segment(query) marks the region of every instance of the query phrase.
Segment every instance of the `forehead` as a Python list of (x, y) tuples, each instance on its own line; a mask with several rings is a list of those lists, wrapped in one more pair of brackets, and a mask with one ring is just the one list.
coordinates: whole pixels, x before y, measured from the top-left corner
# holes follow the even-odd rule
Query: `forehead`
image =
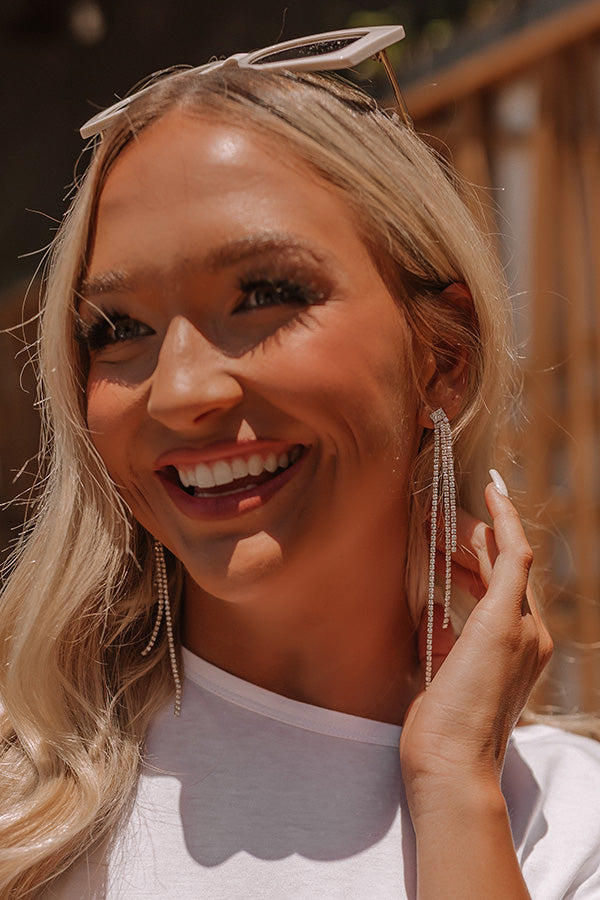
[(343, 193), (319, 175), (279, 139), (215, 119), (206, 119), (180, 113), (171, 113), (142, 132), (139, 138), (126, 147), (113, 166), (102, 189), (97, 212), (96, 235), (92, 264), (97, 265), (99, 256), (112, 255), (114, 266), (123, 255), (145, 255), (159, 251), (163, 255), (186, 257), (211, 244), (221, 244), (234, 236), (240, 238), (247, 234), (294, 232), (301, 238), (331, 246), (337, 245), (342, 253), (348, 250), (350, 243), (362, 259), (368, 256)]

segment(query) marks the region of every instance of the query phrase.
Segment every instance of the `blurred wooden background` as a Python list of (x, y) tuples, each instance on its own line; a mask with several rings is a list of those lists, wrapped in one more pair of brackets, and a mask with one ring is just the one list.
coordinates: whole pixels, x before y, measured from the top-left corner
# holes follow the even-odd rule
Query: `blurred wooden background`
[(449, 156), (463, 176), (474, 185), (483, 216), (495, 237), (509, 277), (524, 371), (523, 412), (526, 420), (508, 438), (521, 467), (521, 483), (511, 485), (530, 521), (538, 568), (543, 575), (549, 621), (557, 645), (551, 674), (541, 688), (541, 701), (559, 709), (600, 711), (600, 103), (600, 2), (574, 2), (442, 69), (431, 72), (406, 88), (406, 99), (417, 128), (441, 152)]

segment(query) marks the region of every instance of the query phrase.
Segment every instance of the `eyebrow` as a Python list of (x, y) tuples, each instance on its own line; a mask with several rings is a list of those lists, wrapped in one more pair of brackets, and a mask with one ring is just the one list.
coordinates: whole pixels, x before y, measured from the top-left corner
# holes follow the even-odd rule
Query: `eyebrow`
[[(324, 251), (320, 251), (310, 242), (301, 237), (287, 234), (269, 233), (249, 236), (228, 241), (223, 245), (209, 250), (200, 260), (200, 266), (212, 273), (216, 273), (259, 254), (282, 253), (293, 255), (307, 256), (320, 265), (326, 262), (333, 265), (333, 259)], [(126, 270), (109, 270), (84, 279), (79, 290), (87, 299), (107, 293), (132, 293), (141, 280), (156, 279), (159, 271), (155, 266), (137, 268), (133, 273)], [(188, 266), (190, 260), (183, 258), (179, 264), (182, 268)]]
[(107, 293), (125, 293), (133, 290), (135, 282), (124, 270), (111, 270), (109, 271), (100, 273), (92, 278), (84, 278), (80, 287), (80, 293), (87, 298)]

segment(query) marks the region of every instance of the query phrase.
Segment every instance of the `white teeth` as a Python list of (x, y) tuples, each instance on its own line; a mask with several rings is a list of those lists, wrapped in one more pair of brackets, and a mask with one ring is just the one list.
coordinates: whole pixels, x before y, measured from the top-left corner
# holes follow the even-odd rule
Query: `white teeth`
[(270, 453), (264, 461), (264, 467), (267, 471), (271, 473), (275, 472), (278, 466), (277, 458), (274, 453)]
[(283, 452), (278, 455), (273, 452), (268, 453), (265, 458), (258, 454), (253, 454), (246, 460), (240, 457), (229, 460), (218, 460), (211, 464), (200, 463), (195, 466), (187, 468), (177, 468), (180, 481), (183, 486), (204, 489), (229, 484), (238, 479), (245, 478), (249, 475), (256, 477), (260, 475), (265, 471), (273, 473), (280, 469), (284, 469), (298, 460), (302, 453), (301, 447), (297, 446), (287, 452)]
[(255, 454), (248, 459), (248, 471), (249, 475), (256, 476), (260, 475), (264, 470), (264, 463), (262, 458), (259, 455)]
[(221, 460), (212, 465), (212, 471), (216, 485), (222, 485), (232, 482), (234, 478), (231, 465), (225, 461)]
[(194, 478), (192, 482), (196, 487), (205, 488), (209, 488), (215, 486), (216, 482), (211, 469), (207, 464), (199, 464), (195, 467), (194, 474)]
[(249, 474), (248, 469), (248, 465), (246, 461), (240, 458), (234, 458), (231, 463), (231, 467), (234, 479), (246, 477)]

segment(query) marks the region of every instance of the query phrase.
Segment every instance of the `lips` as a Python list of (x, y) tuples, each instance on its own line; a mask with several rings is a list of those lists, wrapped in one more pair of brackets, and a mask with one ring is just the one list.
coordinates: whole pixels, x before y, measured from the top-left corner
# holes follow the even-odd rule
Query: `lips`
[(208, 451), (198, 453), (188, 449), (163, 456), (157, 473), (172, 500), (188, 516), (201, 519), (228, 518), (262, 505), (294, 476), (302, 463), (308, 448), (301, 444), (289, 445), (268, 442), (261, 446), (253, 445), (251, 449), (237, 450), (225, 444), (221, 453), (215, 445)]

